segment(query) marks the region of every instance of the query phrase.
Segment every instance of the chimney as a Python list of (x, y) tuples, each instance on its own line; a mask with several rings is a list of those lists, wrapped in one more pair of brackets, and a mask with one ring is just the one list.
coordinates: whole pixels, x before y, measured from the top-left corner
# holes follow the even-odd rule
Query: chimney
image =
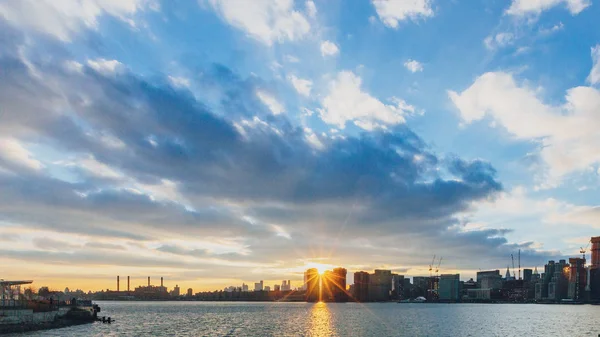
[(150, 286), (150, 276), (148, 276), (148, 286)]
[(117, 292), (121, 291), (120, 290), (120, 283), (119, 276), (117, 276)]
[(161, 287), (163, 287), (163, 277), (161, 277)]
[(130, 289), (130, 278), (131, 277), (127, 276), (127, 290), (129, 293)]

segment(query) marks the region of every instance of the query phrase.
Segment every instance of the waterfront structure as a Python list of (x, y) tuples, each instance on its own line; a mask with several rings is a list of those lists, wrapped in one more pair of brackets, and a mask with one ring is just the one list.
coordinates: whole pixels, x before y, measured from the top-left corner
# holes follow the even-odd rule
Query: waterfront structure
[(377, 302), (378, 301), (389, 301), (392, 287), (392, 275), (391, 270), (380, 270), (376, 269), (373, 274), (370, 274), (369, 279), (369, 300)]
[(568, 298), (578, 301), (585, 299), (585, 289), (587, 282), (587, 271), (585, 267), (585, 262), (586, 262), (584, 258), (570, 258), (569, 260), (570, 268), (569, 266), (568, 287)]
[(596, 236), (598, 237), (592, 237), (591, 240), (591, 266), (589, 266), (593, 269), (600, 269), (600, 236)]
[(187, 291), (187, 297), (192, 297), (193, 295), (193, 290), (192, 288), (188, 288)]
[[(180, 295), (180, 287), (177, 285), (176, 285), (173, 290), (171, 294), (171, 295), (175, 297), (179, 297)], [(162, 279), (161, 277), (161, 281), (162, 283)]]
[(547, 292), (548, 294), (547, 299), (555, 301), (559, 301), (568, 297), (568, 283), (569, 267), (566, 260), (562, 259), (558, 261), (560, 262), (554, 264), (554, 272), (551, 276), (550, 282), (548, 284), (548, 288)]
[(392, 298), (397, 300), (405, 298), (404, 297), (404, 280), (405, 280), (403, 275), (393, 274), (392, 275)]
[(442, 274), (439, 280), (438, 295), (440, 301), (458, 301), (460, 298), (460, 274)]
[(307, 302), (317, 302), (320, 300), (321, 290), (321, 281), (320, 276), (316, 268), (309, 268), (305, 273), (305, 285), (306, 287), (305, 298)]
[(411, 295), (410, 297), (414, 298), (422, 296), (423, 297), (427, 295), (427, 292), (430, 286), (430, 277), (420, 276), (414, 276), (413, 279), (413, 285)]
[(477, 272), (476, 277), (478, 288), (483, 289), (498, 289), (502, 288), (502, 278), (499, 270), (493, 270), (489, 271), (483, 271)]
[(254, 291), (262, 291), (264, 287), (263, 288), (264, 284), (262, 279), (260, 282), (255, 283), (254, 287)]
[(361, 302), (367, 302), (369, 299), (369, 274), (363, 271), (359, 271), (354, 273), (354, 284), (353, 295), (356, 301)]
[(249, 288), (247, 284), (243, 283), (241, 289), (244, 292), (248, 292), (249, 290)]
[(346, 302), (348, 299), (346, 291), (346, 284), (347, 270), (344, 268), (338, 267), (340, 268), (334, 268), (330, 278), (327, 278), (326, 281), (331, 285), (330, 287), (333, 301), (338, 302)]

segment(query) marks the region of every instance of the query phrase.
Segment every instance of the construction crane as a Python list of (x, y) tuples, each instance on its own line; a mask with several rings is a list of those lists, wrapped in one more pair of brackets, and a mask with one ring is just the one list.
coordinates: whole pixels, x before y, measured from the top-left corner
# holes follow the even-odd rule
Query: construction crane
[(431, 264), (429, 265), (429, 269), (430, 277), (432, 277), (433, 276), (432, 272), (433, 268), (433, 266), (435, 262), (436, 255), (434, 254)]
[(511, 254), (512, 266), (513, 275), (513, 279), (516, 279), (515, 269), (514, 258), (513, 254)]
[(582, 257), (585, 261), (585, 253), (586, 253), (591, 241), (592, 240), (588, 241), (586, 246), (585, 248), (581, 247), (579, 248), (581, 248), (580, 252), (582, 255)]
[(438, 275), (439, 271), (439, 270), (442, 260), (443, 257), (440, 257), (438, 264), (435, 271), (436, 275), (436, 278), (439, 274)]
[(518, 279), (521, 280), (521, 271), (520, 254), (520, 248), (518, 251)]

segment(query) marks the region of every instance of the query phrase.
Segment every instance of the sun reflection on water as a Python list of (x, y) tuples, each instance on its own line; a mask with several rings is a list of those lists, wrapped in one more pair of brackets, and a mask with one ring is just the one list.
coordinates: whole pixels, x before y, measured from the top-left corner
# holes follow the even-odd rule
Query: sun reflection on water
[(317, 337), (320, 336), (332, 336), (336, 335), (332, 322), (332, 318), (331, 313), (326, 303), (322, 302), (318, 302), (313, 305), (311, 310), (310, 317), (310, 329), (308, 335)]

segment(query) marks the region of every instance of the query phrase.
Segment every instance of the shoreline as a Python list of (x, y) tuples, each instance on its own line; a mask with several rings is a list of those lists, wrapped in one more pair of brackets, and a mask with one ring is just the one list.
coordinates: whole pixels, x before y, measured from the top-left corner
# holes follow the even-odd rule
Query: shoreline
[(42, 323), (34, 324), (18, 324), (0, 325), (0, 335), (6, 334), (30, 332), (48, 330), (58, 329), (73, 326), (81, 325), (94, 323), (95, 321), (91, 320), (87, 321), (83, 320), (63, 319), (58, 319), (57, 321), (51, 322)]

